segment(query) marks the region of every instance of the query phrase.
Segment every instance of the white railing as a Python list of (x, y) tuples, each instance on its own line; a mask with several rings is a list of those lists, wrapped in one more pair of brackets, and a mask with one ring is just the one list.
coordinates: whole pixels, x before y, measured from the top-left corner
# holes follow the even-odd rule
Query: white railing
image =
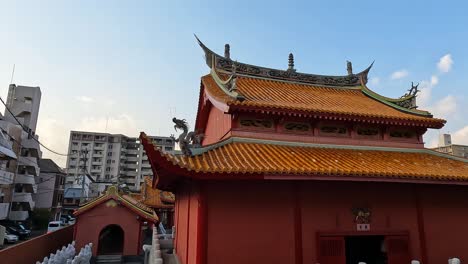
[(45, 257), (42, 262), (38, 261), (37, 260), (36, 264), (90, 264), (92, 256), (92, 243), (87, 244), (80, 250), (79, 254), (75, 256), (76, 252), (75, 245), (75, 240), (66, 247), (63, 245), (62, 249), (58, 249), (55, 254), (53, 253), (50, 254), (49, 257)]
[[(448, 260), (448, 264), (459, 264), (461, 263), (460, 259), (456, 258), (449, 258)], [(420, 261), (416, 260), (412, 260), (411, 263), (412, 264), (420, 264)], [(364, 262), (358, 262), (358, 264), (367, 264)]]

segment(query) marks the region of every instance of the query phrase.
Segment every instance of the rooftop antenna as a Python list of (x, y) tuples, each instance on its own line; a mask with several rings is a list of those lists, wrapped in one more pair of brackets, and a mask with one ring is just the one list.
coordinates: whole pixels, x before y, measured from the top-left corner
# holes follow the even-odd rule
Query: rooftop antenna
[(11, 77), (10, 84), (14, 83), (13, 82), (14, 75), (15, 71), (15, 63), (13, 66)]
[(107, 132), (109, 118), (107, 115), (106, 119), (105, 132), (106, 134)]

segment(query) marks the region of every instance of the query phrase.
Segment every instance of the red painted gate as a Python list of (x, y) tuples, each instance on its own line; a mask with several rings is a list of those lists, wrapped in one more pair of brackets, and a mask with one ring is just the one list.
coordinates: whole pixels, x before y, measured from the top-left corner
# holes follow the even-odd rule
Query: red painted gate
[(323, 237), (319, 237), (319, 264), (346, 264), (345, 244), (345, 240), (343, 236), (331, 237), (327, 237), (321, 236)]
[(409, 241), (408, 236), (386, 236), (385, 239), (385, 243), (387, 250), (387, 254), (388, 264), (405, 264), (410, 263)]

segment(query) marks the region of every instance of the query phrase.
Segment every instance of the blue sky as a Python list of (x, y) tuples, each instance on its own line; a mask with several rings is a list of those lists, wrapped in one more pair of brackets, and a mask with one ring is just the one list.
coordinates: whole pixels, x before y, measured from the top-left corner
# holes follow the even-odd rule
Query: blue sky
[[(10, 1), (0, 1), (0, 35), (0, 96), (6, 97), (13, 64), (17, 64), (13, 83), (42, 87), (42, 99), (38, 130), (41, 140), (55, 150), (66, 152), (69, 131), (81, 129), (103, 131), (111, 132), (137, 135), (139, 131), (167, 135), (174, 133), (170, 117), (186, 118), (193, 125), (199, 90), (200, 76), (208, 72), (203, 59), (203, 54), (192, 35), (196, 33), (212, 50), (222, 53), (225, 42), (231, 44), (231, 58), (243, 62), (277, 68), (286, 68), (288, 53), (294, 52), (296, 68), (302, 72), (337, 75), (346, 73), (346, 60), (352, 60), (355, 72), (365, 68), (375, 59), (375, 64), (370, 74), (370, 87), (385, 96), (397, 97), (405, 93), (412, 81), (421, 83), (423, 90), (418, 103), (449, 122), (441, 132), (452, 132), (455, 142), (468, 144), (468, 89), (468, 40), (466, 8), (468, 4), (463, 2), (398, 1), (204, 1)], [(430, 131), (425, 141), (433, 145), (439, 131)], [(65, 160), (44, 151), (45, 156), (51, 157), (63, 165)]]

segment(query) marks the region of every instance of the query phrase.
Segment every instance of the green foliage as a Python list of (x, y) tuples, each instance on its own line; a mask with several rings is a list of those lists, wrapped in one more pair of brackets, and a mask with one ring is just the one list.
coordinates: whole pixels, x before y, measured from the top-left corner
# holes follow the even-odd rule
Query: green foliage
[(49, 209), (46, 209), (40, 208), (42, 209), (34, 209), (31, 216), (32, 228), (40, 230), (47, 229), (48, 223), (50, 221), (51, 217), (51, 211), (50, 213)]

